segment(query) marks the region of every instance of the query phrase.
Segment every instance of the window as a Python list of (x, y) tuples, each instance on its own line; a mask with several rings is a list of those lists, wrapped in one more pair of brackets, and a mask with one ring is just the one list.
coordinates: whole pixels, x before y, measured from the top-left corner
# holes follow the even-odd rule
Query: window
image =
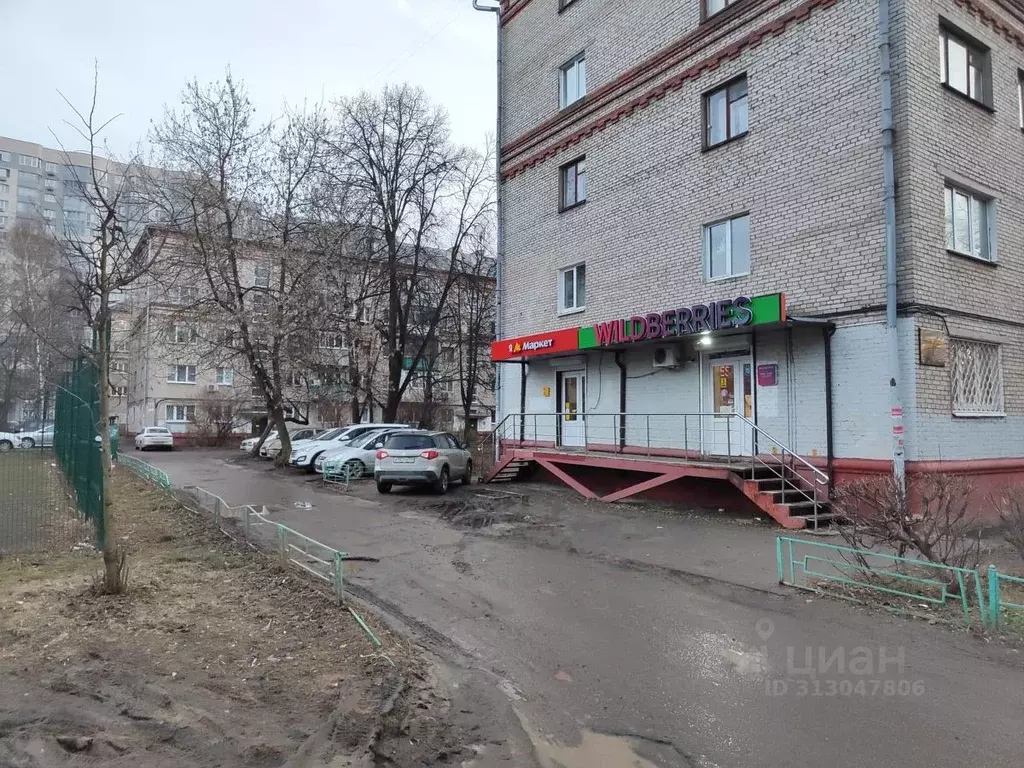
[(950, 345), (951, 357), (951, 389), (953, 414), (959, 416), (984, 416), (1003, 415), (1003, 383), (1000, 345), (992, 343), (953, 338)]
[(440, 359), (441, 364), (445, 366), (453, 366), (455, 363), (455, 350), (449, 347), (441, 350)]
[(38, 186), (40, 175), (26, 171), (21, 171), (18, 180), (19, 185)]
[(46, 179), (44, 185), (46, 190), (51, 192), (56, 191), (58, 183), (56, 180)]
[(708, 18), (722, 11), (726, 8), (734, 4), (738, 0), (705, 0), (705, 18)]
[(450, 394), (453, 394), (455, 390), (455, 382), (450, 379), (446, 379), (438, 382), (438, 387), (439, 391)]
[(45, 162), (45, 172), (48, 174), (56, 174), (57, 170), (57, 164), (52, 162)]
[(704, 109), (706, 125), (705, 146), (711, 147), (746, 134), (748, 127), (748, 96), (747, 79), (744, 75), (723, 87), (706, 95)]
[(10, 152), (0, 151), (0, 162), (11, 162), (11, 156)]
[(44, 210), (43, 215), (44, 219), (49, 220), (53, 220), (55, 217), (55, 212), (52, 210)]
[(184, 325), (175, 325), (170, 328), (169, 338), (170, 342), (179, 344), (192, 342), (196, 340), (198, 336), (196, 329), (190, 326)]
[(563, 11), (575, 2), (575, 0), (559, 0), (559, 12)]
[(947, 185), (945, 191), (946, 247), (951, 251), (989, 261), (995, 260), (991, 232), (994, 216), (994, 201), (971, 192)]
[(190, 422), (194, 421), (195, 415), (195, 405), (183, 405), (167, 404), (165, 408), (166, 422)]
[(365, 324), (371, 322), (371, 306), (369, 301), (365, 300), (359, 300), (353, 305), (351, 315), (353, 319), (360, 323)]
[(560, 68), (560, 108), (565, 108), (582, 99), (586, 94), (586, 62), (584, 53), (580, 53)]
[(991, 79), (989, 53), (987, 49), (948, 27), (943, 27), (940, 31), (940, 79), (944, 85), (981, 103), (990, 104), (990, 85)]
[(255, 278), (254, 283), (256, 287), (265, 288), (270, 288), (271, 270), (269, 265), (258, 264), (255, 268)]
[(318, 347), (324, 349), (343, 349), (347, 348), (347, 339), (343, 333), (320, 333), (318, 336)]
[(194, 384), (196, 380), (196, 365), (178, 364), (169, 366), (168, 371), (167, 381), (171, 383), (179, 383)]
[(111, 364), (111, 371), (114, 372), (121, 372), (119, 373), (127, 372), (127, 363), (123, 361), (113, 361)]
[(169, 298), (173, 303), (182, 304), (187, 304), (195, 302), (197, 298), (197, 289), (193, 286), (179, 286), (172, 288), (169, 292)]
[(4, 216), (0, 215), (0, 229), (2, 229), (6, 228), (7, 224), (7, 216)]
[(120, 385), (116, 386), (112, 385), (110, 388), (110, 395), (117, 397), (123, 397), (127, 396), (128, 392), (128, 388), (125, 384), (124, 386)]
[(10, 190), (10, 186), (8, 184), (4, 183), (0, 183), (0, 194), (8, 194)]
[(40, 166), (40, 162), (39, 158), (21, 155), (19, 159), (19, 165), (33, 168), (37, 168)]
[(749, 274), (750, 270), (749, 235), (749, 215), (744, 215), (705, 226), (704, 234), (705, 267), (707, 279), (713, 280)]
[(558, 308), (560, 313), (582, 311), (585, 307), (585, 295), (586, 271), (585, 264), (579, 264), (560, 271)]
[(0, 200), (0, 211), (4, 211), (7, 210), (8, 202), (9, 201), (4, 200)]
[(223, 386), (233, 386), (234, 374), (233, 369), (229, 368), (218, 367), (216, 371), (216, 384)]
[(44, 195), (44, 202), (53, 204), (57, 203), (55, 195), (51, 194), (52, 193), (48, 193)]
[(19, 186), (17, 190), (17, 196), (19, 200), (23, 200), (37, 202), (40, 200), (40, 194), (38, 190)]
[(587, 183), (585, 157), (564, 166), (560, 169), (561, 182), (561, 207), (563, 211), (586, 202), (587, 196)]

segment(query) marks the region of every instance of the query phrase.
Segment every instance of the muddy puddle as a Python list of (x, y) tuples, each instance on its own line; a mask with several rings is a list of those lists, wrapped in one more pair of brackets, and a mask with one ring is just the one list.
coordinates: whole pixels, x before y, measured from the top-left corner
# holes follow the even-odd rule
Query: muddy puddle
[(633, 740), (627, 737), (604, 734), (585, 729), (579, 730), (579, 744), (569, 745), (563, 744), (541, 734), (530, 726), (521, 714), (517, 712), (524, 731), (532, 742), (536, 758), (542, 768), (659, 768), (672, 762), (653, 762), (637, 752)]

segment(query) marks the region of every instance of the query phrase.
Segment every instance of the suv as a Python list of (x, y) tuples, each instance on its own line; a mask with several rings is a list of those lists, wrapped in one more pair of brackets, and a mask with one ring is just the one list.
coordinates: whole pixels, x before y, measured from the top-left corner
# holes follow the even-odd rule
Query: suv
[(380, 493), (389, 493), (394, 485), (430, 485), (439, 494), (447, 493), (452, 479), (459, 479), (464, 485), (472, 482), (472, 455), (451, 434), (440, 432), (410, 433), (389, 436), (381, 449), (377, 451), (374, 472), (377, 488)]

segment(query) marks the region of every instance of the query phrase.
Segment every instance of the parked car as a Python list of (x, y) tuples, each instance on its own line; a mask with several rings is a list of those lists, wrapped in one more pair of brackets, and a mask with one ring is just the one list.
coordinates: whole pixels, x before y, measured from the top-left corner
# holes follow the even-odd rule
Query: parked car
[(437, 493), (446, 494), (452, 480), (458, 479), (464, 484), (471, 483), (473, 470), (471, 454), (458, 440), (448, 433), (438, 432), (394, 433), (384, 443), (383, 447), (377, 451), (374, 472), (377, 488), (380, 493), (389, 493), (394, 485), (431, 485)]
[(164, 448), (168, 450), (173, 450), (173, 435), (170, 430), (164, 427), (145, 427), (143, 431), (135, 436), (134, 445), (135, 449), (142, 451), (157, 448)]
[[(250, 453), (259, 441), (260, 436), (247, 438), (241, 441), (239, 447), (239, 451)], [(274, 439), (277, 435), (276, 431), (273, 431), (268, 435), (267, 440)]]
[(25, 430), (17, 432), (18, 444), (23, 448), (44, 447), (53, 447), (54, 426), (50, 425), (42, 428), (29, 431)]
[(376, 424), (355, 424), (329, 431), (310, 440), (300, 441), (294, 444), (289, 463), (293, 466), (313, 470), (316, 459), (325, 451), (347, 443), (368, 432), (385, 428), (410, 428), (407, 424), (384, 423)]
[(0, 432), (0, 453), (11, 451), (16, 446), (20, 444), (18, 435), (12, 432)]
[[(260, 450), (259, 455), (264, 458), (274, 459), (280, 454), (281, 446), (281, 442), (275, 430), (273, 437), (269, 437), (264, 443)], [(311, 439), (321, 434), (326, 430), (319, 428), (304, 427), (290, 432), (290, 438), (292, 443), (302, 440)]]
[(314, 461), (314, 468), (317, 473), (338, 474), (345, 465), (350, 466), (349, 477), (355, 479), (372, 472), (377, 449), (393, 434), (405, 434), (415, 432), (409, 429), (385, 429), (371, 431), (361, 435), (343, 446), (325, 451)]

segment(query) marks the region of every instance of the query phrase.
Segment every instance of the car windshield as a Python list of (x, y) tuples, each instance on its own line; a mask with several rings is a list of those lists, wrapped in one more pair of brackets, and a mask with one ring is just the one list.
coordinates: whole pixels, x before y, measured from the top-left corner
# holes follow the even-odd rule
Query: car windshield
[(340, 428), (336, 428), (322, 434), (314, 439), (319, 440), (330, 440), (340, 435), (345, 429)]
[(399, 434), (393, 435), (386, 440), (385, 447), (396, 450), (415, 450), (435, 447), (433, 437), (426, 435)]
[(367, 433), (352, 441), (352, 444), (365, 449), (369, 449), (376, 443), (386, 436), (387, 433), (382, 431), (372, 431), (374, 432)]
[(153, 434), (169, 434), (168, 430), (163, 428), (151, 428), (147, 431)]

